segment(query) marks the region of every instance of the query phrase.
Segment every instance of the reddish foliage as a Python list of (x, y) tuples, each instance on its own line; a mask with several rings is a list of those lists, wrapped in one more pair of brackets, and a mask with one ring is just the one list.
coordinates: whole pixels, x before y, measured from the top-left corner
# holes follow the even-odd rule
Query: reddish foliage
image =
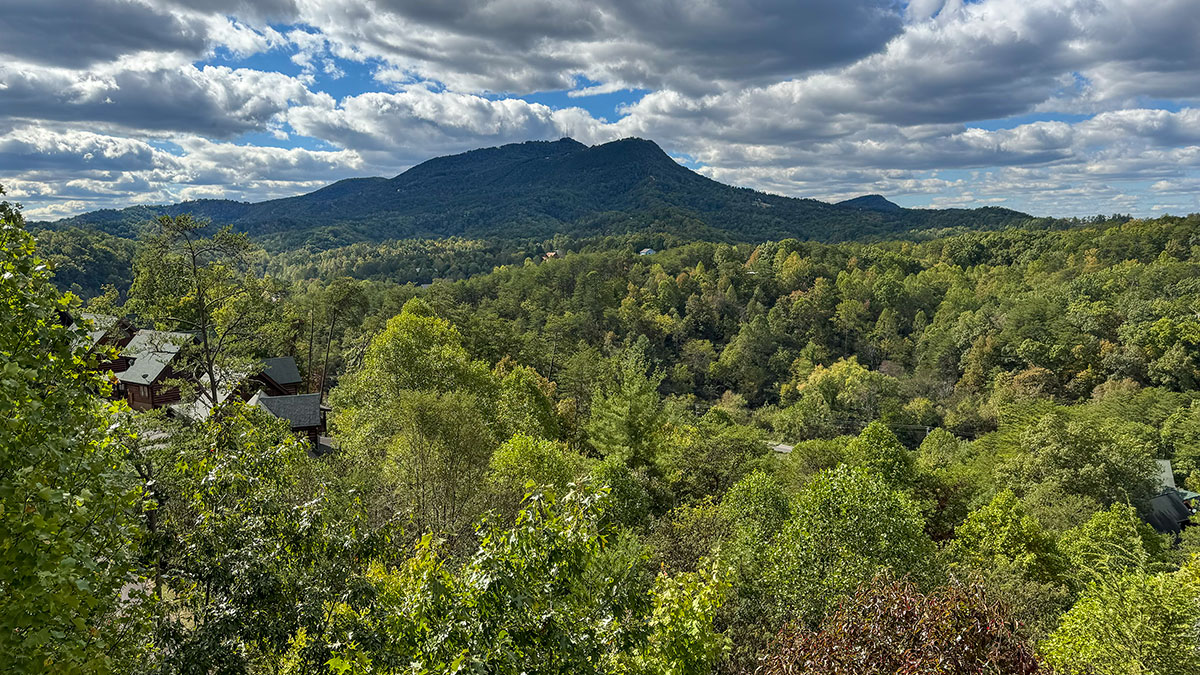
[(1031, 646), (1016, 634), (1016, 624), (998, 604), (988, 599), (980, 585), (955, 582), (931, 594), (922, 594), (911, 582), (880, 578), (863, 586), (824, 619), (818, 631), (792, 626), (784, 629), (760, 662), (759, 675), (949, 675), (988, 674), (1021, 675), (1047, 672), (1040, 668)]

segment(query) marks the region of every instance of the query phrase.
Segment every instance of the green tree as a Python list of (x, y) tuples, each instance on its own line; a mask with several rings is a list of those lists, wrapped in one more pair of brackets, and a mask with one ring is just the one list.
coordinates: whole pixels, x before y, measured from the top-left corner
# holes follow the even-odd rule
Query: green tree
[(255, 249), (246, 236), (226, 227), (207, 237), (202, 231), (208, 226), (183, 214), (177, 217), (161, 216), (156, 222), (157, 230), (142, 241), (135, 263), (135, 276), (127, 309), (153, 321), (160, 329), (191, 334), (196, 340), (183, 345), (173, 367), (196, 385), (198, 393), (213, 407), (235, 382), (229, 381), (255, 369), (267, 341), (265, 327), (272, 323), (280, 289), (269, 281), (255, 276), (251, 269)]
[(1200, 570), (1194, 560), (1177, 572), (1153, 575), (1139, 572), (1121, 574), (1092, 583), (1080, 599), (1062, 619), (1061, 625), (1040, 647), (1046, 661), (1056, 672), (1085, 675), (1093, 673), (1136, 673), (1140, 675), (1175, 675), (1200, 671), (1200, 630), (1196, 621), (1197, 610), (1200, 605)]
[(651, 374), (642, 348), (634, 347), (624, 351), (620, 357), (615, 381), (596, 393), (591, 405), (591, 416), (586, 425), (591, 444), (605, 457), (614, 457), (636, 469), (653, 465), (663, 438), (666, 420), (664, 407), (657, 389), (663, 377), (656, 372)]
[[(95, 372), (96, 358), (88, 353), (85, 327), (69, 322), (78, 300), (53, 289), (50, 268), (35, 254), (33, 238), (25, 231), (19, 207), (0, 201), (0, 543), (0, 661), (13, 673), (102, 673), (117, 670), (124, 659), (137, 659), (140, 577), (132, 552), (142, 533), (138, 525), (139, 490), (113, 430), (119, 422), (118, 407), (105, 405), (99, 396), (107, 392), (107, 383)], [(117, 620), (125, 630), (111, 629)]]
[(1141, 437), (1116, 421), (1073, 420), (1063, 413), (1053, 412), (1043, 416), (1021, 435), (1020, 445), (1024, 452), (1014, 452), (997, 467), (997, 481), (1022, 495), (1043, 482), (1058, 485), (1066, 492), (1092, 498), (1104, 506), (1120, 502), (1143, 504), (1158, 491), (1158, 472), (1152, 447)]
[(1065, 533), (1060, 542), (1060, 547), (1071, 563), (1072, 573), (1081, 585), (1102, 577), (1129, 572), (1146, 572), (1159, 571), (1151, 568), (1169, 564), (1167, 558), (1170, 545), (1136, 514), (1136, 510), (1127, 505), (1114, 504), (1107, 509), (1097, 512), (1085, 523)]
[(394, 569), (374, 564), (366, 578), (373, 588), (371, 603), (342, 602), (334, 608), (333, 622), (345, 637), (345, 645), (329, 663), (334, 673), (400, 673), (417, 669), (425, 672), (564, 673), (628, 672), (637, 673), (707, 673), (723, 643), (712, 628), (711, 617), (720, 601), (722, 586), (718, 578), (689, 574), (661, 578), (633, 606), (612, 577), (598, 584), (597, 570), (611, 567), (601, 513), (603, 494), (584, 489), (569, 492), (560, 500), (534, 494), (509, 529), (483, 526), (479, 550), (462, 567), (450, 564), (430, 536), (422, 539), (413, 558)]
[(1069, 605), (1073, 595), (1068, 574), (1068, 559), (1061, 553), (1054, 538), (1040, 526), (1037, 520), (1025, 513), (1019, 502), (1011, 492), (1005, 491), (995, 496), (989, 504), (972, 512), (958, 528), (945, 550), (952, 571), (962, 576), (977, 576), (993, 595), (1007, 599), (1013, 608), (1013, 614), (1022, 624), (1022, 632), (1029, 637), (1042, 637), (1053, 627), (1057, 618)]
[(817, 475), (795, 498), (791, 518), (784, 526), (767, 552), (768, 568), (761, 581), (788, 615), (807, 621), (817, 621), (830, 608), (885, 567), (899, 575), (909, 574), (926, 581), (937, 571), (932, 567), (935, 547), (924, 531), (924, 523), (915, 504), (879, 477), (863, 470), (840, 467)]
[(486, 481), (493, 498), (504, 509), (514, 513), (532, 487), (549, 486), (561, 492), (582, 473), (584, 466), (584, 458), (572, 452), (561, 443), (517, 434), (501, 445), (491, 456)]
[(325, 607), (349, 592), (364, 563), (386, 543), (388, 530), (369, 528), (360, 502), (343, 492), (323, 463), (308, 457), (305, 446), (282, 422), (241, 403), (229, 402), (200, 424), (176, 425), (148, 437), (135, 452), (143, 462), (148, 454), (154, 456), (155, 525), (143, 551), (158, 560), (157, 592), (161, 600), (152, 656), (142, 666), (158, 665), (163, 672), (244, 673), (278, 668), (294, 632), (304, 628), (308, 643), (294, 656), (313, 669), (329, 658)]
[(1058, 581), (1066, 571), (1066, 561), (1052, 536), (1043, 529), (1036, 519), (1025, 514), (1018, 500), (1011, 491), (1001, 491), (987, 505), (970, 513), (966, 521), (955, 530), (955, 536), (947, 548), (947, 557), (959, 564), (979, 570), (986, 570), (997, 564), (1014, 565), (1023, 575), (1040, 582)]
[(772, 537), (780, 530), (791, 514), (788, 496), (769, 475), (761, 471), (757, 471), (748, 475), (730, 488), (722, 498), (720, 507), (725, 520), (736, 529), (750, 537), (756, 542), (766, 541)]
[(892, 485), (899, 488), (911, 488), (917, 480), (916, 457), (904, 447), (888, 427), (881, 422), (875, 421), (868, 425), (857, 437), (850, 441), (846, 449), (846, 460), (849, 465), (861, 467), (882, 477)]

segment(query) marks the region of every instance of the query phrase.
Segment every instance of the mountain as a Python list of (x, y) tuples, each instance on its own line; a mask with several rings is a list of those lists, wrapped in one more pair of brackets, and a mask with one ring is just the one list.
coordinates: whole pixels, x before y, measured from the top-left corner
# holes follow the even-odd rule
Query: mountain
[(324, 248), (362, 240), (375, 241), (400, 238), (462, 236), (505, 239), (546, 237), (558, 233), (580, 235), (617, 233), (653, 228), (724, 240), (753, 241), (791, 237), (829, 241), (869, 238), (919, 230), (959, 226), (988, 229), (1017, 224), (1030, 216), (1002, 208), (927, 210), (902, 209), (876, 194), (837, 204), (772, 195), (716, 182), (677, 163), (651, 141), (631, 138), (589, 147), (568, 137), (557, 141), (531, 141), (430, 159), (393, 178), (346, 179), (305, 195), (256, 203), (221, 200), (200, 200), (168, 205), (97, 211), (44, 225), (52, 228), (83, 226), (132, 237), (146, 221), (158, 215), (190, 214), (247, 232), (268, 246)]
[(865, 195), (835, 203), (836, 206), (887, 212), (894, 212), (904, 210), (900, 206), (888, 200), (881, 195), (875, 194)]

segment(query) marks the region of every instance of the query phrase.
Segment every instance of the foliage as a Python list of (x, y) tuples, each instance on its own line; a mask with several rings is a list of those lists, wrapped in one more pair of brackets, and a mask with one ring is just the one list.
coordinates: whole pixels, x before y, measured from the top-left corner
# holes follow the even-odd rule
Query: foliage
[(147, 235), (139, 251), (127, 310), (152, 322), (161, 330), (187, 333), (193, 338), (181, 344), (180, 354), (172, 361), (172, 369), (188, 375), (210, 407), (223, 400), (234, 383), (228, 381), (257, 367), (255, 357), (263, 357), (268, 325), (274, 322), (275, 296), (281, 292), (267, 279), (260, 279), (251, 272), (249, 257), (253, 248), (248, 239), (226, 227), (210, 237), (202, 236), (204, 225), (183, 214), (176, 218), (164, 216), (158, 219), (155, 232)]
[(615, 383), (606, 389), (598, 391), (591, 405), (592, 414), (587, 425), (587, 431), (592, 444), (602, 456), (613, 457), (634, 468), (648, 467), (654, 464), (663, 436), (665, 420), (663, 405), (657, 390), (662, 377), (656, 374), (647, 375), (648, 368), (644, 355), (635, 347), (622, 355)]
[(1061, 552), (1054, 537), (1043, 529), (1038, 521), (1025, 513), (1020, 503), (1010, 491), (1003, 491), (995, 496), (990, 503), (972, 512), (954, 532), (954, 537), (945, 548), (945, 555), (953, 569), (978, 577), (986, 588), (996, 596), (1008, 599), (1023, 634), (1036, 637), (1045, 635), (1073, 598), (1069, 574), (1070, 559)]
[(1177, 572), (1157, 574), (1130, 572), (1100, 579), (1090, 584), (1083, 596), (1062, 619), (1062, 624), (1041, 646), (1046, 662), (1057, 671), (1070, 674), (1109, 673), (1140, 673), (1155, 675), (1195, 672), (1200, 668), (1200, 635), (1195, 618), (1200, 600), (1200, 579), (1197, 575), (1197, 563), (1194, 559)]
[(1025, 514), (1012, 491), (1003, 491), (995, 496), (989, 504), (972, 512), (964, 523), (955, 530), (955, 536), (947, 548), (948, 558), (975, 570), (987, 570), (999, 561), (1012, 565), (1028, 578), (1041, 582), (1059, 580), (1065, 572), (1067, 563), (1052, 536), (1045, 532), (1035, 519)]
[(306, 646), (291, 656), (313, 668), (328, 658), (326, 605), (354, 591), (354, 582), (364, 562), (378, 553), (387, 539), (387, 531), (370, 532), (363, 527), (365, 515), (357, 500), (340, 492), (322, 466), (307, 456), (304, 443), (293, 437), (284, 425), (253, 408), (230, 402), (207, 420), (193, 427), (168, 427), (165, 432), (154, 428), (132, 453), (156, 505), (147, 524), (152, 536), (145, 551), (155, 562), (154, 591), (162, 599), (155, 640), (155, 658), (164, 672), (243, 673), (257, 664), (277, 663), (288, 650), (290, 636), (304, 628)]
[(769, 475), (760, 470), (745, 477), (726, 492), (721, 502), (721, 511), (724, 517), (733, 527), (758, 541), (768, 539), (780, 530), (791, 514), (788, 496)]
[(653, 561), (666, 572), (695, 572), (700, 568), (702, 560), (710, 556), (719, 545), (730, 537), (730, 525), (721, 506), (709, 500), (703, 500), (696, 503), (683, 505), (675, 508), (656, 521), (648, 540), (653, 549)]
[[(35, 255), (33, 238), (25, 231), (19, 209), (0, 201), (0, 516), (0, 660), (12, 673), (109, 673), (137, 658), (140, 607), (135, 547), (142, 535), (136, 516), (139, 499), (138, 485), (122, 461), (118, 408), (103, 403), (96, 395), (108, 391), (108, 383), (94, 371), (97, 358), (87, 352), (87, 327), (70, 321), (78, 300), (53, 289), (47, 264)], [(111, 624), (119, 619), (128, 630), (111, 630)]]
[(515, 511), (531, 488), (548, 486), (562, 491), (583, 472), (584, 461), (560, 443), (517, 434), (501, 445), (491, 456), (486, 480), (493, 497), (502, 509)]
[(334, 622), (349, 639), (329, 663), (334, 673), (433, 671), (437, 672), (476, 671), (497, 672), (582, 673), (602, 671), (704, 673), (721, 646), (721, 638), (712, 632), (710, 616), (720, 601), (720, 581), (691, 575), (658, 578), (643, 607), (624, 608), (615, 602), (624, 599), (619, 587), (591, 585), (591, 570), (604, 561), (605, 540), (598, 528), (602, 494), (575, 489), (559, 500), (535, 494), (510, 529), (484, 528), (479, 549), (459, 571), (446, 564), (436, 544), (428, 535), (422, 539), (413, 558), (393, 570), (374, 565), (367, 576), (376, 592), (370, 604), (341, 603), (335, 608)]
[(903, 446), (892, 432), (882, 422), (876, 421), (870, 424), (855, 438), (848, 443), (846, 450), (846, 460), (849, 465), (861, 467), (881, 477), (894, 486), (900, 488), (909, 488), (915, 484), (917, 476), (915, 456)]
[(1021, 442), (1028, 451), (1011, 457), (997, 469), (999, 482), (1020, 491), (1045, 482), (1058, 485), (1066, 492), (1092, 498), (1103, 505), (1124, 501), (1142, 503), (1156, 493), (1158, 472), (1151, 447), (1135, 435), (1111, 422), (1096, 425), (1067, 419), (1066, 415), (1051, 413), (1044, 416), (1023, 434)]
[(782, 631), (762, 661), (759, 671), (765, 675), (781, 675), (790, 673), (888, 675), (899, 673), (918, 675), (963, 674), (1020, 674), (1041, 672), (1033, 648), (1018, 635), (1014, 619), (980, 585), (952, 580), (949, 586), (925, 594), (912, 582), (881, 576), (861, 586), (822, 621), (818, 630), (792, 626)]
[(763, 582), (786, 614), (804, 621), (815, 622), (839, 601), (882, 569), (890, 569), (899, 575), (910, 574), (923, 581), (932, 577), (937, 570), (931, 568), (935, 548), (924, 531), (924, 523), (915, 504), (907, 497), (891, 488), (883, 479), (865, 471), (842, 466), (819, 475), (795, 497), (791, 518), (783, 527), (767, 553), (769, 567)]

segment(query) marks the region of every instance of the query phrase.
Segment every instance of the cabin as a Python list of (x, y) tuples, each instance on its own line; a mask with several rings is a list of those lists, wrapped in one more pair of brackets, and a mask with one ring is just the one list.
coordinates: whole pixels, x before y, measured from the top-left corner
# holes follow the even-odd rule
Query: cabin
[(638, 256), (646, 256), (653, 255), (657, 253), (657, 251), (651, 248), (647, 247), (639, 251)]
[[(81, 313), (79, 317), (88, 333), (82, 342), (89, 352), (94, 352), (107, 347), (123, 350), (131, 340), (136, 330), (126, 319), (108, 315), (91, 313)], [(115, 373), (125, 370), (128, 366), (128, 359), (119, 356), (115, 359), (101, 361), (98, 365), (100, 372), (111, 371)], [(74, 317), (69, 320), (74, 324)], [(118, 394), (114, 389), (114, 395)]]
[(183, 346), (193, 341), (194, 337), (189, 334), (148, 330), (139, 330), (119, 353), (124, 366), (119, 373), (115, 371), (122, 392), (131, 408), (143, 411), (169, 406), (180, 402), (181, 396), (178, 386), (168, 385), (167, 381), (181, 377), (172, 369), (172, 363)]
[(88, 332), (86, 345), (89, 350), (94, 350), (102, 346), (110, 346), (120, 349), (124, 348), (132, 338), (135, 332), (132, 326), (126, 319), (108, 315), (89, 313), (80, 313), (80, 319), (87, 322)]
[(264, 359), (262, 370), (249, 378), (252, 385), (258, 385), (270, 396), (285, 396), (298, 394), (302, 380), (296, 361), (292, 356)]
[(320, 393), (277, 396), (270, 396), (260, 392), (249, 401), (249, 405), (259, 407), (275, 417), (287, 420), (292, 431), (307, 436), (315, 452), (319, 447), (319, 437), (326, 432), (326, 418), (330, 408), (321, 403)]

